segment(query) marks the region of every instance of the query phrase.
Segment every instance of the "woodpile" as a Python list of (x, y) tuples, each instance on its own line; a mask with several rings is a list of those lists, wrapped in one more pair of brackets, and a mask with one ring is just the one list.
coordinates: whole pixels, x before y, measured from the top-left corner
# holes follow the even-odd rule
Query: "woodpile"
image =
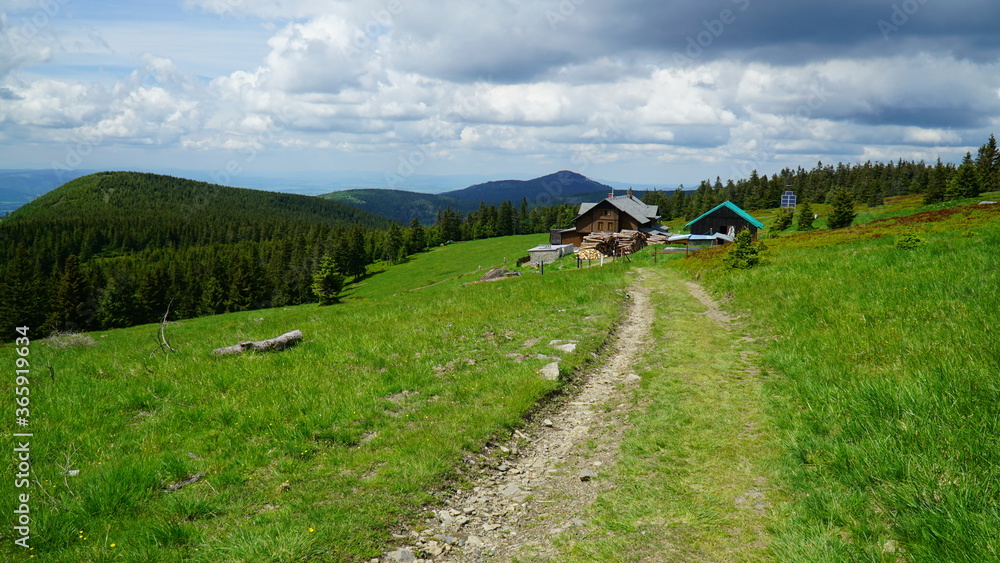
[(647, 240), (647, 244), (666, 244), (669, 242), (668, 239), (670, 235), (662, 235), (657, 234), (648, 236)]
[[(584, 259), (593, 259), (585, 257), (583, 252), (592, 250), (606, 256), (618, 256), (631, 254), (640, 250), (646, 246), (647, 235), (640, 231), (628, 230), (615, 233), (594, 233), (584, 236), (578, 256)], [(593, 256), (592, 252), (586, 253)]]

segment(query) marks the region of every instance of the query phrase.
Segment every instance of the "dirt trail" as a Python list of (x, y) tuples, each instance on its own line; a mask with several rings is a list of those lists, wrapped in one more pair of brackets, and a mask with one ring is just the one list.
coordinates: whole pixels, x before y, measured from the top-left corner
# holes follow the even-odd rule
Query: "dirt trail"
[[(679, 380), (651, 379), (649, 385), (658, 385), (672, 396), (672, 418), (662, 419), (678, 439), (670, 445), (681, 459), (671, 476), (675, 487), (690, 493), (669, 493), (652, 483), (649, 491), (676, 496), (662, 499), (653, 523), (641, 524), (653, 530), (646, 554), (631, 554), (643, 560), (729, 561), (758, 559), (767, 547), (766, 517), (777, 498), (765, 460), (772, 448), (759, 403), (758, 357), (749, 344), (754, 338), (740, 334), (741, 322), (720, 309), (719, 304), (697, 284), (676, 280), (660, 284), (661, 273), (640, 271), (630, 290), (626, 313), (603, 364), (580, 376), (568, 396), (537, 417), (525, 430), (481, 457), (472, 472), (473, 489), (458, 491), (417, 528), (397, 537), (400, 547), (371, 563), (559, 561), (565, 545), (553, 546), (555, 537), (564, 542), (594, 532), (585, 519), (597, 497), (614, 489), (620, 450), (632, 413), (646, 407), (633, 403), (635, 385), (642, 379), (632, 371), (640, 363), (647, 374), (650, 348), (660, 351), (659, 368), (687, 374)], [(657, 330), (672, 335), (670, 344), (647, 342), (657, 312), (670, 316), (658, 320)], [(677, 332), (693, 330), (713, 335), (712, 324), (726, 332), (713, 342)], [(650, 287), (679, 293), (667, 306), (657, 296), (651, 304)], [(708, 309), (702, 311), (688, 303), (683, 289)], [(573, 345), (571, 341), (553, 340), (549, 344), (554, 350)], [(681, 346), (694, 353), (671, 355), (669, 346)], [(699, 520), (701, 514), (714, 514), (706, 520)]]
[(556, 412), (542, 415), (534, 426), (516, 434), (512, 440), (499, 448), (513, 454), (505, 461), (499, 459), (494, 467), (487, 467), (472, 490), (450, 498), (446, 506), (435, 511), (435, 517), (427, 520), (425, 529), (410, 532), (399, 540), (409, 544), (382, 557), (381, 561), (417, 561), (454, 562), (511, 561), (516, 555), (545, 559), (553, 554), (550, 538), (571, 527), (584, 524), (584, 511), (602, 491), (614, 485), (598, 477), (615, 463), (621, 439), (626, 430), (625, 392), (639, 378), (630, 372), (651, 326), (653, 313), (641, 274), (629, 290), (628, 309), (606, 361), (592, 372), (583, 375), (575, 392)]

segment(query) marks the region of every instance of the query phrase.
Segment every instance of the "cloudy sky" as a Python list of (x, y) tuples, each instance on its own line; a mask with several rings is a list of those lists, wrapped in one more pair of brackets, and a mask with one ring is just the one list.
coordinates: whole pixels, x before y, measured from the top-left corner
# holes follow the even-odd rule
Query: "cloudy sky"
[(956, 161), (1000, 128), (1000, 8), (994, 0), (499, 0), (199, 0), (0, 0), (0, 168), (201, 170), (233, 186), (244, 177), (305, 171), (332, 179), (364, 172), (372, 187), (405, 187), (416, 176), (462, 174), (527, 178), (567, 168), (600, 179), (668, 186), (716, 177), (733, 178), (822, 162), (911, 159)]

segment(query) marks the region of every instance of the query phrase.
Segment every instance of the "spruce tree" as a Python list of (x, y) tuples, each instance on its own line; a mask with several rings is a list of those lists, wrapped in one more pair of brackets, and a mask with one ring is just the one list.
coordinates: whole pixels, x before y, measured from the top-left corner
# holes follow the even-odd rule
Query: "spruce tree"
[(853, 199), (849, 191), (841, 187), (835, 189), (831, 197), (832, 212), (827, 221), (828, 227), (832, 229), (847, 227), (852, 223), (855, 217)]
[(723, 259), (725, 266), (731, 269), (748, 269), (760, 264), (760, 246), (754, 244), (752, 235), (748, 229), (743, 229), (735, 236), (735, 243)]
[(923, 203), (928, 204), (944, 201), (947, 184), (947, 169), (942, 163), (939, 157), (937, 162), (930, 174), (927, 190), (924, 194)]
[(945, 192), (945, 199), (949, 200), (961, 198), (966, 198), (977, 197), (981, 192), (981, 186), (979, 172), (971, 157), (971, 153), (967, 152), (957, 172), (948, 182)]
[(979, 173), (981, 184), (982, 191), (991, 191), (1000, 189), (1000, 152), (998, 149), (995, 137), (991, 134), (988, 141), (979, 149), (976, 164)]
[(386, 232), (384, 238), (381, 255), (382, 260), (391, 264), (399, 262), (405, 253), (403, 233), (402, 229), (397, 225), (393, 223)]
[(425, 228), (415, 216), (410, 223), (406, 235), (406, 254), (413, 254), (424, 251), (427, 245), (426, 237), (427, 239)]
[(778, 212), (776, 217), (772, 225), (772, 229), (775, 231), (782, 231), (788, 229), (792, 224), (794, 212), (792, 208), (781, 208)]
[(810, 203), (807, 198), (799, 207), (798, 213), (797, 230), (802, 231), (813, 230), (814, 213)]
[(69, 255), (66, 260), (60, 280), (56, 287), (55, 297), (53, 301), (53, 310), (48, 323), (53, 330), (59, 331), (63, 330), (72, 331), (80, 330), (78, 310), (85, 301), (85, 281), (80, 269), (79, 261), (77, 255)]
[(312, 278), (313, 282), (311, 287), (313, 292), (319, 299), (320, 305), (328, 305), (338, 302), (339, 298), (339, 294), (343, 288), (345, 279), (339, 272), (335, 259), (331, 256), (326, 256), (320, 263)]

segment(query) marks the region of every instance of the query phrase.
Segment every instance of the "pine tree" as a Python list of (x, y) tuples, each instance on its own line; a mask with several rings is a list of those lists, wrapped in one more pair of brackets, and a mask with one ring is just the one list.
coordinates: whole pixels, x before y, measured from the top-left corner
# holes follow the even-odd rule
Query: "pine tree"
[(827, 221), (828, 227), (832, 229), (847, 227), (852, 223), (855, 217), (853, 199), (849, 191), (843, 188), (836, 188), (831, 197), (832, 212)]
[(995, 137), (991, 134), (988, 141), (979, 149), (976, 164), (979, 173), (981, 184), (982, 191), (992, 191), (1000, 189), (1000, 154)]
[(792, 208), (783, 208), (778, 211), (776, 218), (772, 224), (772, 229), (775, 231), (782, 231), (788, 229), (792, 224), (794, 212)]
[(427, 245), (425, 228), (415, 216), (410, 223), (406, 235), (406, 254), (413, 254), (424, 251)]
[(48, 323), (54, 330), (62, 330), (75, 331), (83, 329), (86, 322), (82, 309), (86, 307), (86, 294), (85, 279), (81, 272), (77, 255), (71, 255), (66, 258), (61, 278), (56, 288), (55, 298), (53, 302), (53, 310)]
[(935, 166), (929, 174), (929, 179), (926, 192), (924, 193), (923, 204), (929, 204), (944, 201), (947, 184), (947, 169), (942, 163), (939, 157)]
[(402, 229), (397, 225), (393, 223), (386, 232), (384, 238), (381, 255), (381, 259), (391, 264), (395, 264), (401, 260), (405, 252), (404, 246), (403, 233)]
[(945, 199), (949, 200), (961, 198), (966, 198), (977, 197), (981, 192), (981, 183), (978, 170), (971, 157), (971, 153), (967, 152), (956, 174), (948, 181), (945, 193)]
[(814, 213), (810, 203), (807, 198), (799, 207), (798, 212), (797, 230), (802, 231), (813, 230)]
[(735, 236), (735, 243), (723, 259), (723, 261), (727, 268), (734, 269), (748, 269), (760, 264), (760, 245), (754, 244), (752, 235), (748, 229), (743, 229)]
[(320, 305), (328, 305), (338, 302), (339, 298), (339, 294), (343, 288), (345, 279), (343, 275), (339, 273), (339, 269), (333, 256), (327, 256), (320, 263), (312, 278), (313, 282), (311, 287), (313, 292), (319, 299)]
[(498, 209), (496, 222), (497, 226), (497, 234), (500, 236), (508, 236), (514, 234), (514, 210), (510, 201), (503, 201)]

